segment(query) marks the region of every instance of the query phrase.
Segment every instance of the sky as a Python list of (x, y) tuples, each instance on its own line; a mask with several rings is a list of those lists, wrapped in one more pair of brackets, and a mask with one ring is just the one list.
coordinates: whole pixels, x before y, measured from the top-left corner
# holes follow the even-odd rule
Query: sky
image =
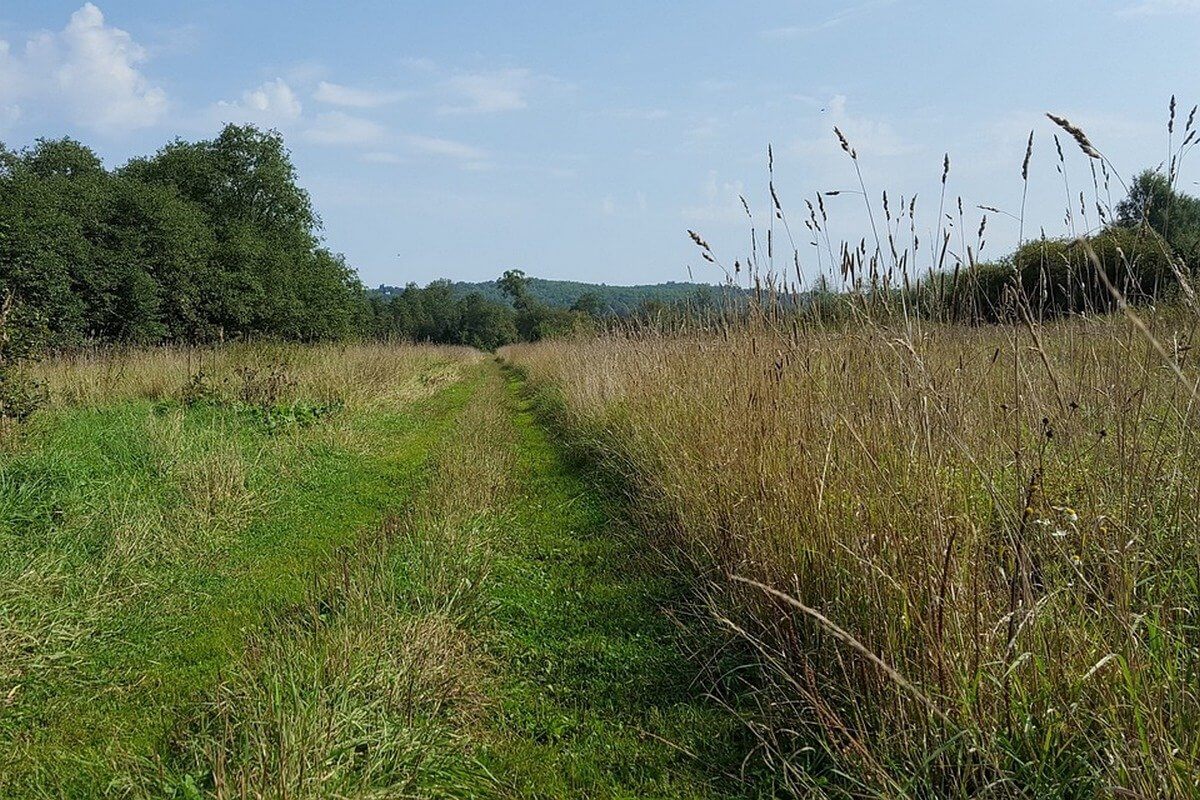
[[(856, 241), (870, 230), (853, 164), (840, 149), (832, 129), (839, 126), (855, 149), (870, 198), (919, 195), (918, 227), (934, 230), (944, 153), (951, 155), (950, 198), (962, 197), (973, 235), (983, 205), (991, 206), (984, 256), (998, 256), (1015, 244), (1023, 186), (1020, 170), (1029, 131), (1035, 134), (1025, 227), (1063, 234), (1065, 197), (1092, 185), (1088, 159), (1068, 146), (1066, 182), (1056, 170), (1050, 111), (1079, 124), (1124, 179), (1165, 159), (1167, 101), (1178, 94), (1180, 120), (1200, 98), (1200, 0), (941, 2), (906, 0), (685, 2), (459, 2), (156, 0), (1, 0), (0, 5), (0, 142), (17, 149), (41, 137), (72, 136), (92, 146), (112, 168), (174, 139), (211, 139), (225, 122), (249, 122), (281, 131), (324, 223), (327, 246), (344, 254), (369, 286), (436, 279), (487, 280), (514, 266), (541, 277), (625, 284), (677, 280), (721, 281), (721, 270), (701, 260), (686, 231), (696, 229), (727, 264), (749, 250), (749, 224), (739, 194), (764, 226), (769, 215), (766, 148), (773, 147), (776, 187), (792, 222), (806, 280), (818, 269), (803, 226), (804, 200), (822, 191), (847, 190), (827, 198), (834, 236)], [(1200, 192), (1200, 172), (1185, 161), (1180, 186)]]

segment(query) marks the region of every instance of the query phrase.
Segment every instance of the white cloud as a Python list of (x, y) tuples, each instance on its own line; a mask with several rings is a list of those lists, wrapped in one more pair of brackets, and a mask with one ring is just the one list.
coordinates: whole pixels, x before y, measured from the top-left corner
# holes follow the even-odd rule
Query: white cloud
[(869, 118), (852, 113), (847, 108), (848, 102), (845, 95), (838, 94), (833, 96), (820, 111), (820, 126), (811, 137), (798, 139), (790, 144), (785, 150), (792, 155), (817, 157), (823, 159), (842, 156), (840, 145), (833, 131), (835, 126), (844, 133), (852, 147), (863, 157), (883, 158), (913, 155), (919, 148), (902, 139), (891, 124), (883, 120)]
[[(305, 114), (304, 105), (297, 94), (284, 78), (275, 78), (243, 93), (238, 101), (221, 101), (212, 107), (210, 114), (221, 122), (245, 122), (291, 131), (311, 143), (323, 145), (367, 145), (377, 143), (386, 138), (386, 129), (377, 122), (338, 110), (322, 112), (315, 115)], [(345, 88), (322, 83), (335, 89)]]
[(318, 101), (327, 104), (355, 108), (373, 108), (396, 102), (406, 97), (408, 93), (395, 91), (389, 92), (357, 88), (333, 83), (321, 80), (313, 96)]
[(314, 143), (336, 145), (358, 145), (374, 143), (384, 138), (385, 129), (376, 122), (339, 111), (320, 113), (314, 122), (305, 132), (305, 138)]
[(89, 2), (73, 14), (62, 32), (42, 32), (27, 42), (22, 55), (13, 55), (8, 43), (0, 42), (0, 99), (12, 114), (18, 100), (25, 105), (18, 110), (61, 114), (68, 122), (109, 134), (155, 125), (168, 110), (166, 91), (150, 81), (138, 68), (148, 59), (147, 51), (125, 31), (107, 24), (101, 9)]
[(1200, 0), (1140, 0), (1142, 1), (1119, 10), (1119, 14), (1123, 16), (1144, 16), (1167, 15), (1196, 14), (1200, 13)]
[(763, 31), (763, 36), (767, 38), (785, 39), (817, 33), (836, 27), (849, 20), (894, 4), (897, 0), (866, 0), (860, 3), (846, 7), (830, 16), (823, 19), (798, 25), (779, 27)]
[(303, 112), (302, 104), (296, 94), (283, 79), (278, 78), (263, 83), (257, 88), (245, 91), (239, 101), (221, 101), (215, 105), (214, 110), (223, 122), (248, 122), (275, 127), (279, 127), (298, 120)]
[(409, 135), (404, 138), (405, 143), (414, 151), (423, 154), (444, 157), (465, 162), (479, 164), (485, 161), (488, 157), (487, 151), (474, 146), (448, 139), (415, 135)]
[(444, 113), (493, 113), (520, 110), (528, 107), (526, 96), (536, 80), (528, 69), (506, 69), (497, 71), (458, 75), (447, 80), (447, 88), (457, 97), (457, 102), (443, 106), (440, 110)]

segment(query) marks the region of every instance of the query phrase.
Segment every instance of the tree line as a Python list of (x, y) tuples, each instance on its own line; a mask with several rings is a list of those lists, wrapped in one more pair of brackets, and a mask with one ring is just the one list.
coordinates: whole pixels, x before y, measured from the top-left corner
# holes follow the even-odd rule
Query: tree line
[(1022, 243), (1013, 253), (996, 261), (971, 264), (964, 270), (935, 275), (925, 281), (920, 289), (925, 305), (960, 321), (995, 322), (1027, 312), (1037, 318), (1112, 311), (1119, 302), (1142, 303), (1171, 298), (1181, 292), (1181, 280), (1191, 281), (1200, 265), (1200, 200), (1183, 192), (1163, 173), (1147, 169), (1131, 180), (1125, 198), (1116, 204), (1114, 217), (1093, 234), (1072, 238), (1040, 238)]
[[(468, 345), (485, 349), (591, 328), (612, 311), (595, 292), (584, 292), (566, 309), (539, 298), (519, 269), (507, 271), (490, 292), (458, 295), (446, 280), (382, 293), (367, 291), (343, 258), (323, 246), (319, 219), (279, 133), (230, 124), (210, 141), (172, 141), (155, 153), (109, 171), (93, 151), (73, 139), (43, 140), (16, 152), (0, 145), (0, 299), (3, 303), (1, 351), (72, 347), (87, 342), (144, 344), (211, 341), (260, 336), (306, 341), (371, 336)], [(1135, 179), (1112, 224), (1087, 240), (1040, 240), (1026, 244), (1006, 259), (931, 277), (920, 285), (924, 307), (946, 308), (958, 319), (993, 320), (1003, 317), (1015, 293), (1049, 314), (1108, 308), (1112, 300), (1106, 277), (1132, 300), (1158, 297), (1175, 289), (1180, 265), (1194, 265), (1200, 252), (1200, 200), (1181, 193), (1162, 174), (1148, 171)], [(729, 303), (713, 292), (697, 290), (695, 295), (667, 304), (645, 297), (629, 316), (646, 320)]]
[(91, 149), (71, 139), (44, 140), (16, 153), (0, 146), (0, 293), (15, 298), (12, 323), (39, 332), (48, 346), (63, 347), (94, 341), (148, 344), (166, 341), (204, 341), (259, 334), (307, 340), (346, 336), (360, 326), (365, 309), (362, 285), (343, 259), (321, 245), (321, 224), (307, 193), (297, 185), (295, 168), (279, 134), (231, 124), (211, 141), (173, 141), (149, 158), (138, 158), (110, 172)]
[[(384, 293), (368, 291), (342, 257), (322, 245), (322, 225), (279, 133), (229, 124), (214, 139), (191, 142), (176, 138), (151, 156), (134, 159), (111, 171), (89, 147), (73, 139), (43, 139), (17, 152), (0, 144), (0, 299), (9, 359), (20, 349), (64, 349), (87, 343), (157, 344), (167, 342), (208, 342), (257, 336), (306, 341), (355, 337), (389, 337), (492, 349), (514, 341), (536, 339), (588, 327), (612, 312), (596, 294), (585, 292), (568, 308), (554, 306), (536, 297), (522, 271), (510, 270), (488, 291), (459, 295), (446, 280)], [(652, 314), (657, 303), (647, 298), (633, 313)]]
[(489, 350), (518, 341), (528, 341), (592, 329), (603, 314), (591, 295), (584, 294), (569, 308), (554, 307), (534, 297), (529, 288), (529, 280), (521, 270), (512, 269), (505, 272), (497, 282), (503, 301), (492, 299), (477, 291), (458, 297), (450, 281), (439, 279), (422, 288), (412, 283), (399, 292), (369, 294), (370, 335), (378, 337), (465, 345)]

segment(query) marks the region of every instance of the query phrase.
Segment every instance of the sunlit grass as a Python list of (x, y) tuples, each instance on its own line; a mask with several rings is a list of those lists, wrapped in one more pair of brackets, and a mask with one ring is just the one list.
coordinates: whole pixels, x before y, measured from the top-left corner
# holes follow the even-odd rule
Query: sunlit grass
[[(452, 414), (463, 393), (453, 391), (476, 356), (468, 351), (373, 346), (275, 351), (243, 348), (211, 354), (214, 393), (203, 403), (187, 402), (183, 391), (200, 365), (185, 351), (143, 351), (46, 362), (38, 367), (50, 386), (52, 403), (27, 422), (0, 456), (0, 795), (59, 794), (94, 797), (95, 787), (129, 780), (145, 759), (161, 759), (173, 729), (195, 701), (240, 654), (248, 634), (276, 611), (301, 600), (337, 550), (374, 525), (412, 490), (439, 434), (438, 418)], [(232, 368), (245, 363), (282, 370), (289, 402), (341, 401), (328, 416), (266, 426), (260, 412), (245, 410)]]
[[(1182, 382), (1143, 332), (1122, 318), (1075, 318), (1045, 325), (1005, 327), (863, 324), (835, 329), (754, 324), (719, 335), (615, 335), (594, 340), (514, 346), (504, 352), (552, 398), (566, 427), (623, 478), (650, 522), (675, 528), (678, 545), (720, 575), (749, 578), (801, 602), (803, 610), (752, 585), (721, 578), (709, 593), (718, 620), (756, 645), (762, 678), (759, 730), (780, 771), (796, 788), (891, 796), (917, 791), (943, 796), (1090, 796), (1113, 785), (1145, 795), (1194, 793), (1199, 740), (1200, 482), (1193, 360), (1180, 352)], [(1164, 312), (1148, 319), (1154, 339), (1177, 348), (1193, 339), (1195, 319)], [(836, 625), (883, 664), (870, 660), (831, 627)]]

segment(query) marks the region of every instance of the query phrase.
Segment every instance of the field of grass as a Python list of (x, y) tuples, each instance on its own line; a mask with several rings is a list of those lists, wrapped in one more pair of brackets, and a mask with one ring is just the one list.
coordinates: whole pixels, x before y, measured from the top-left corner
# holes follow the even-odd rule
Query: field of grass
[(974, 327), (858, 318), (843, 326), (755, 323), (747, 327), (673, 336), (640, 333), (512, 346), (503, 355), (525, 373), (568, 434), (625, 487), (644, 528), (671, 530), (676, 547), (712, 576), (705, 591), (716, 629), (754, 649), (740, 674), (758, 709), (746, 718), (782, 787), (804, 797), (1183, 797), (1200, 795), (1200, 444), (1197, 432), (1196, 318), (1180, 309), (1139, 317), (1076, 317), (1056, 322)]
[(527, 406), (520, 381), (474, 350), (383, 345), (238, 346), (204, 350), (159, 349), (84, 354), (38, 365), (51, 402), (20, 429), (7, 431), (0, 460), (0, 789), (2, 797), (730, 797), (750, 794), (742, 763), (752, 743), (737, 720), (693, 682), (695, 649), (671, 611), (687, 607), (688, 579), (645, 551), (643, 533), (629, 526), (619, 503), (552, 442)]
[(382, 344), (90, 350), (35, 365), (49, 403), (0, 439), (0, 798), (749, 797), (781, 796), (1058, 798), (1200, 796), (1200, 454), (1195, 315), (1186, 306), (980, 326), (887, 315), (849, 295), (841, 313), (825, 320), (758, 307), (738, 323), (631, 330), (507, 347), (496, 358), (471, 349)]

